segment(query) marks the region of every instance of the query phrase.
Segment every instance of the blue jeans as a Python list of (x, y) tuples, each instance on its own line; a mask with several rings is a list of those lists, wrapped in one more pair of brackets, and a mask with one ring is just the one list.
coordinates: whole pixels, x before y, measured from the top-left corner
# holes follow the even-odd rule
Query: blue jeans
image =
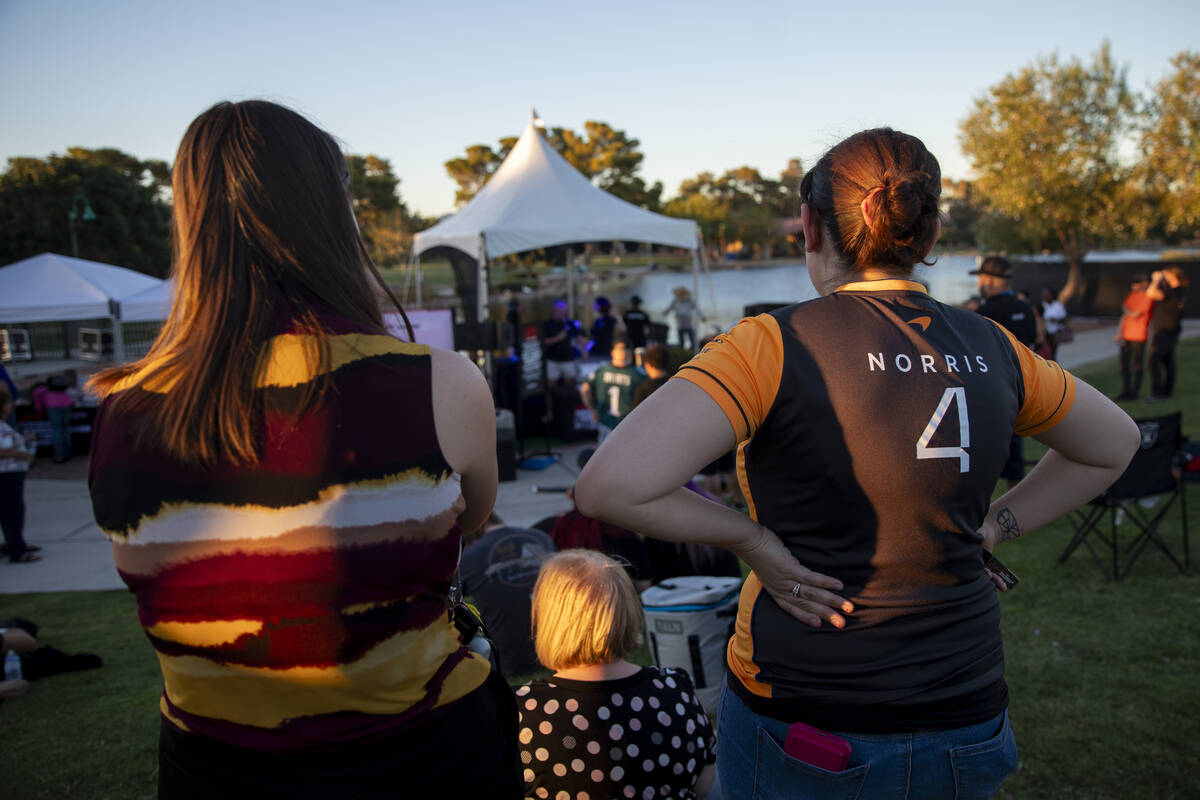
[(69, 459), (72, 453), (72, 447), (70, 429), (70, 421), (73, 409), (68, 407), (47, 408), (47, 413), (52, 431), (52, 442), (55, 461), (61, 462)]
[(1017, 765), (1017, 749), (1006, 711), (986, 722), (960, 729), (884, 735), (836, 733), (853, 745), (848, 767), (840, 772), (831, 772), (793, 758), (782, 751), (789, 724), (753, 713), (726, 684), (721, 693), (718, 727), (718, 769), (725, 797), (731, 800), (774, 800), (810, 798), (825, 800), (850, 800), (872, 798), (921, 798), (925, 800), (984, 800), (992, 795)]

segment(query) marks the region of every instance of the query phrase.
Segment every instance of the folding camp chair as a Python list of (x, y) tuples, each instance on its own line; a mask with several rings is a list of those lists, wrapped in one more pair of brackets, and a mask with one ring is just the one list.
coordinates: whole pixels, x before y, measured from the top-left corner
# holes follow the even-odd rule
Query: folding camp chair
[[(1141, 446), (1120, 478), (1101, 495), (1069, 515), (1076, 533), (1058, 559), (1061, 564), (1082, 544), (1110, 580), (1123, 580), (1149, 543), (1154, 544), (1185, 574), (1190, 567), (1185, 488), (1179, 468), (1179, 457), (1182, 449), (1181, 412), (1137, 421), (1142, 437)], [(1160, 525), (1178, 498), (1180, 504), (1182, 535), (1183, 561), (1179, 560), (1160, 534)], [(1118, 527), (1122, 517), (1136, 529), (1136, 534), (1124, 544), (1118, 536)], [(1111, 569), (1091, 542), (1098, 538), (1107, 555), (1111, 555)], [(1147, 509), (1140, 501), (1152, 497), (1158, 500)], [(1101, 530), (1101, 524), (1107, 515), (1109, 521), (1108, 532)]]

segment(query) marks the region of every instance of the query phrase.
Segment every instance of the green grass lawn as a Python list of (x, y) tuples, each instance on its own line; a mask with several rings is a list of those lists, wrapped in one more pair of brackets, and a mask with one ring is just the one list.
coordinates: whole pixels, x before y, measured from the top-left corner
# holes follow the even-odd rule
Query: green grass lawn
[[(1020, 749), (1020, 768), (1006, 783), (999, 797), (1013, 799), (1200, 798), (1200, 577), (1180, 575), (1161, 553), (1148, 549), (1125, 582), (1109, 584), (1083, 550), (1060, 566), (1056, 558), (1071, 536), (1068, 523), (1061, 521), (1004, 546), (1001, 557), (1023, 582), (1001, 600), (1012, 718)], [(0, 617), (22, 615), (41, 623), (43, 641), (65, 650), (98, 652), (106, 661), (102, 670), (56, 676), (35, 683), (27, 696), (0, 704), (0, 796), (19, 798), (137, 798), (153, 796), (156, 770), (157, 700), (161, 686), (156, 659), (139, 626), (132, 596), (122, 591), (0, 595)], [(1178, 399), (1151, 406), (1139, 401), (1124, 405), (1135, 418), (1182, 410), (1189, 437), (1200, 438), (1200, 340), (1189, 340), (1180, 345)], [(1119, 389), (1115, 360), (1080, 371), (1081, 376), (1111, 396)], [(1181, 539), (1178, 503), (1164, 531), (1167, 541), (1177, 547)], [(1194, 523), (1200, 512), (1200, 484), (1190, 484), (1188, 497)], [(1031, 457), (1040, 448), (1032, 442), (1028, 448)], [(635, 660), (647, 663), (644, 649)]]

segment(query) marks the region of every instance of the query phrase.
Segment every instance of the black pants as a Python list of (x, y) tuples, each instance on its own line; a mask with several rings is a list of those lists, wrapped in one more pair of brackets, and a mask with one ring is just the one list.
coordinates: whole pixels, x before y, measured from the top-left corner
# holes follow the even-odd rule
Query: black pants
[(24, 484), (26, 477), (26, 471), (0, 472), (0, 527), (2, 531), (9, 560), (15, 560), (25, 553), (27, 545), (23, 537), (23, 530), (25, 518), (25, 505), (23, 497)]
[(1135, 396), (1139, 393), (1143, 378), (1143, 372), (1146, 342), (1122, 340), (1119, 346), (1120, 365), (1123, 389), (1122, 394), (1128, 396)]
[(1175, 360), (1175, 349), (1180, 336), (1180, 329), (1173, 330), (1159, 330), (1155, 332), (1152, 341), (1148, 360), (1151, 374), (1151, 388), (1152, 394), (1161, 397), (1169, 397), (1173, 391), (1176, 373)]
[(464, 800), (487, 797), (516, 800), (524, 796), (516, 736), (518, 719), (514, 696), (502, 677), (494, 672), (487, 682), (427, 723), (370, 742), (317, 751), (275, 753), (249, 750), (179, 731), (164, 720), (160, 733), (158, 798), (190, 799), (229, 797), (340, 799), (429, 798)]

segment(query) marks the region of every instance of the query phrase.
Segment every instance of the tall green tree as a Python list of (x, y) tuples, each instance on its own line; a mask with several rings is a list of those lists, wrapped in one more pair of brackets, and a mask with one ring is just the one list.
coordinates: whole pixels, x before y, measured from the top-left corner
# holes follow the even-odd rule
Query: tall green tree
[(629, 202), (657, 212), (661, 205), (662, 184), (658, 182), (649, 186), (637, 173), (644, 159), (639, 140), (628, 136), (625, 131), (614, 129), (609, 123), (587, 120), (582, 134), (566, 128), (554, 127), (547, 132), (546, 139), (568, 162), (599, 187)]
[(0, 177), (0, 265), (48, 251), (72, 256), (69, 216), (72, 208), (82, 211), (85, 199), (95, 213), (95, 220), (78, 219), (74, 222), (79, 257), (134, 269), (155, 276), (166, 276), (170, 263), (169, 226), (169, 168), (162, 161), (141, 161), (116, 149), (91, 150), (75, 147), (60, 155), (55, 153), (45, 158), (11, 157)]
[(1017, 221), (1025, 238), (1057, 243), (1069, 265), (1069, 278), (1060, 296), (1065, 300), (1083, 288), (1082, 261), (1089, 250), (1128, 233), (1136, 206), (1130, 194), (1131, 167), (1119, 158), (1118, 148), (1131, 132), (1134, 98), (1127, 86), (1126, 69), (1115, 62), (1106, 41), (1088, 64), (1076, 59), (1060, 61), (1057, 55), (1045, 57), (1000, 81), (974, 102), (974, 108), (961, 124), (960, 141), (975, 173), (974, 188), (988, 208)]
[(394, 174), (389, 160), (370, 154), (364, 156), (349, 154), (346, 158), (349, 175), (349, 189), (360, 230), (373, 260), (380, 266), (389, 267), (404, 264), (411, 249), (413, 233), (424, 227), (424, 220), (411, 212), (403, 201), (398, 190), (400, 179)]
[(515, 145), (518, 137), (504, 137), (499, 140), (498, 148), (494, 150), (487, 145), (477, 144), (468, 147), (464, 156), (447, 161), (444, 165), (449, 175), (457, 185), (455, 200), (457, 206), (463, 206), (479, 192), (495, 172)]
[(706, 241), (718, 245), (740, 241), (749, 246), (757, 246), (766, 251), (786, 239), (778, 220), (799, 214), (799, 188), (804, 172), (799, 159), (791, 159), (778, 180), (766, 177), (755, 167), (743, 166), (728, 170), (719, 176), (706, 171), (681, 182), (677, 195), (665, 204), (664, 212), (670, 215), (695, 219), (700, 225)]
[(939, 244), (948, 247), (970, 247), (977, 243), (976, 229), (983, 212), (975, 198), (971, 182), (964, 180), (957, 181), (943, 177), (940, 207), (943, 223)]
[(1167, 238), (1175, 241), (1200, 238), (1200, 52), (1185, 51), (1176, 55), (1171, 61), (1172, 71), (1159, 82), (1147, 99), (1144, 110), (1145, 123), (1141, 133), (1142, 160), (1139, 173), (1150, 202), (1160, 210), (1163, 232)]

